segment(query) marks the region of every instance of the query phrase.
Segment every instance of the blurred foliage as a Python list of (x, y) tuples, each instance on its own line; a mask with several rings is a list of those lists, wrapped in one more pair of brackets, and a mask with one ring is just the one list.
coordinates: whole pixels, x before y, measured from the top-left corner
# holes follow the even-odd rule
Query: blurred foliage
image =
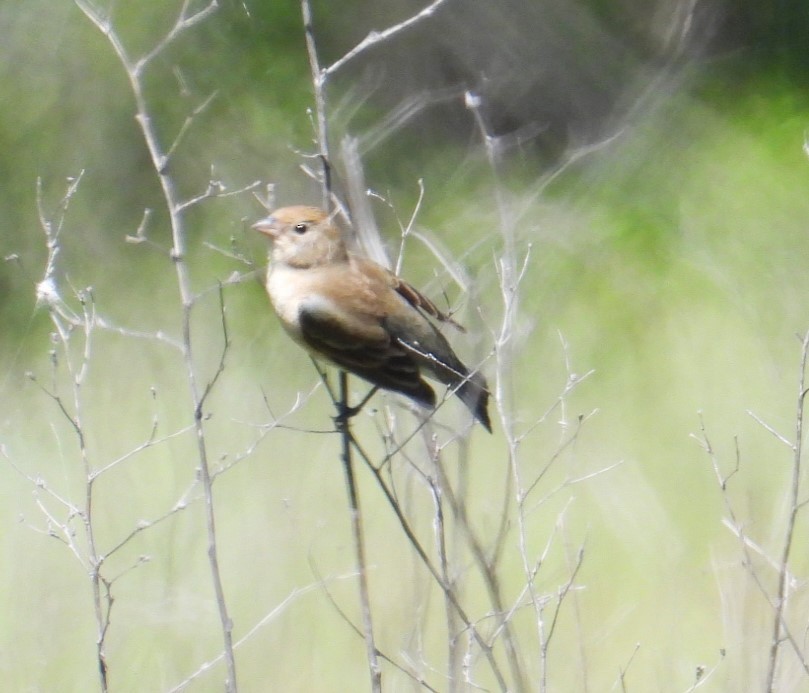
[[(526, 428), (555, 401), (571, 370), (595, 373), (574, 392), (564, 411), (526, 438), (523, 456), (534, 464), (545, 462), (580, 416), (598, 409), (546, 486), (620, 462), (619, 468), (553, 496), (531, 516), (530, 537), (539, 551), (564, 508), (571, 506), (567, 540), (587, 546), (574, 607), (562, 621), (551, 665), (553, 690), (581, 690), (583, 671), (561, 652), (586, 651), (590, 690), (607, 690), (630, 660), (627, 688), (689, 687), (695, 666), (729, 658), (714, 690), (743, 690), (760, 675), (769, 642), (769, 610), (739, 568), (739, 544), (722, 526), (723, 504), (708, 460), (693, 439), (701, 412), (727, 472), (734, 466), (736, 440), (744, 463), (729, 492), (767, 550), (778, 547), (790, 456), (745, 413), (750, 408), (787, 435), (792, 430), (798, 361), (795, 334), (808, 329), (809, 165), (802, 147), (809, 116), (806, 80), (808, 12), (800, 3), (698, 3), (692, 35), (675, 51), (680, 2), (448, 2), (432, 19), (349, 64), (331, 85), (333, 145), (347, 132), (360, 137), (368, 185), (388, 200), (373, 205), (391, 250), (398, 248), (396, 216), (407, 219), (424, 181), (419, 227), (467, 268), (482, 309), (465, 313), (473, 330), (464, 348), (485, 355), (503, 307), (494, 262), (502, 250), (498, 187), (522, 258), (528, 256), (516, 342), (515, 419)], [(127, 80), (106, 42), (70, 2), (1, 0), (0, 5), (0, 257), (16, 256), (0, 266), (3, 371), (0, 443), (15, 463), (74, 498), (84, 491), (67, 421), (25, 372), (50, 385), (49, 320), (33, 300), (46, 252), (37, 212), (36, 181), (41, 178), (45, 216), (55, 211), (68, 178), (86, 172), (63, 229), (58, 285), (73, 306), (72, 290), (90, 286), (103, 316), (130, 329), (178, 334), (179, 306), (159, 186), (135, 122)], [(183, 196), (197, 196), (214, 178), (233, 191), (258, 180), (274, 182), (279, 202), (318, 200), (319, 192), (299, 168), (313, 149), (310, 76), (297, 3), (226, 1), (214, 16), (186, 34), (149, 67), (147, 99), (167, 147), (192, 111), (215, 93), (210, 105), (197, 116), (170, 165)], [(314, 562), (342, 605), (356, 605), (344, 493), (333, 437), (281, 429), (216, 484), (225, 578), (239, 627), (245, 629), (296, 588), (311, 583)], [(13, 690), (87, 690), (95, 687), (89, 588), (66, 548), (28, 528), (43, 525), (29, 484), (5, 466), (0, 536), (5, 600), (0, 629), (0, 668)], [(146, 533), (108, 567), (123, 573), (141, 552), (158, 558), (117, 582), (111, 648), (119, 688), (143, 686), (135, 672), (149, 671), (153, 689), (169, 688), (217, 650), (200, 509), (194, 504), (172, 521)], [(210, 401), (213, 456), (226, 461), (254, 440), (259, 425), (317, 381), (297, 347), (280, 337), (257, 280), (224, 289), (231, 340), (225, 379)], [(163, 435), (189, 423), (182, 370), (172, 354), (153, 341), (98, 334), (86, 396), (95, 459), (112, 460), (147, 438), (154, 416)], [(345, 682), (365, 681), (361, 645), (319, 589), (301, 596), (238, 652), (244, 680), (300, 690), (346, 690)], [(223, 345), (215, 282), (251, 268), (210, 246), (239, 253), (261, 269), (266, 248), (246, 229), (263, 209), (248, 193), (207, 201), (187, 214), (194, 289), (208, 292), (197, 313), (198, 364), (203, 377), (213, 372)], [(160, 516), (194, 480), (193, 439), (181, 435), (104, 478), (99, 487), (100, 541), (107, 546), (145, 518)], [(399, 531), (367, 478), (363, 478), (382, 644), (399, 652), (423, 584), (403, 578)], [(370, 32), (412, 15), (414, 2), (313, 2), (323, 64), (336, 59)], [(111, 3), (111, 19), (132, 56), (148, 51), (172, 24), (179, 2)], [(500, 440), (474, 433), (469, 483), (481, 527), (496, 526), (501, 508), (489, 497), (507, 475)], [(422, 244), (407, 242), (403, 270), (416, 283), (455, 299), (459, 292)], [(499, 152), (494, 176), (463, 93), (480, 92)], [(328, 429), (327, 397), (319, 390), (289, 424), (296, 429)], [(560, 548), (543, 589), (554, 589), (570, 560)], [(153, 210), (145, 244), (128, 244), (147, 207)], [(509, 555), (508, 588), (520, 588), (517, 555)], [(372, 415), (358, 422), (360, 433), (374, 440), (377, 420)], [(805, 535), (793, 571), (805, 575)], [(216, 671), (197, 690), (218, 690)], [(571, 162), (566, 157), (591, 145), (594, 151)], [(422, 529), (429, 534), (430, 509), (424, 502)]]

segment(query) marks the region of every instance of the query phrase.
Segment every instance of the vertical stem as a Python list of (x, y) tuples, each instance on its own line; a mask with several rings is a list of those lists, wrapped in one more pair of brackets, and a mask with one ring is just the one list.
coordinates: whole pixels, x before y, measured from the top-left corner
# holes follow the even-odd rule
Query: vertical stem
[(101, 585), (102, 581), (101, 570), (103, 559), (99, 554), (96, 543), (93, 510), (95, 473), (90, 458), (83, 420), (83, 399), (81, 393), (90, 362), (93, 317), (85, 302), (88, 298), (83, 298), (83, 336), (84, 340), (81, 364), (77, 370), (73, 364), (69, 350), (70, 330), (52, 313), (52, 320), (56, 326), (60, 341), (64, 350), (67, 369), (72, 379), (73, 407), (74, 412), (71, 422), (76, 434), (85, 477), (85, 494), (84, 507), (81, 513), (87, 544), (87, 556), (92, 589), (94, 613), (96, 624), (96, 654), (101, 692), (106, 693), (109, 688), (106, 655), (106, 634), (108, 622), (109, 601), (107, 605), (107, 616), (105, 616)]
[(776, 675), (789, 588), (789, 562), (797, 516), (801, 506), (799, 490), (800, 490), (804, 407), (807, 391), (805, 382), (807, 363), (809, 356), (809, 331), (803, 336), (798, 393), (796, 408), (796, 420), (795, 441), (792, 447), (793, 453), (792, 478), (790, 492), (790, 509), (780, 563), (778, 590), (776, 598), (766, 686), (766, 690), (770, 693), (776, 689)]
[[(93, 510), (95, 473), (90, 459), (83, 421), (83, 401), (81, 392), (88, 369), (90, 358), (93, 319), (85, 305), (82, 323), (71, 321), (66, 325), (57, 311), (51, 309), (51, 319), (56, 331), (64, 355), (67, 371), (71, 379), (73, 414), (68, 413), (68, 409), (62, 404), (55, 385), (56, 373), (54, 372), (54, 396), (75, 432), (85, 478), (85, 491), (84, 504), (79, 514), (87, 544), (87, 566), (91, 583), (93, 606), (96, 628), (96, 658), (99, 675), (100, 690), (104, 693), (108, 691), (108, 668), (106, 660), (106, 633), (109, 620), (110, 596), (107, 592), (107, 612), (105, 616), (101, 586), (102, 582), (101, 569), (103, 559), (99, 554), (96, 543)], [(70, 349), (71, 329), (79, 324), (83, 326), (84, 343), (81, 364), (78, 368), (74, 367)]]
[(84, 436), (80, 435), (81, 454), (85, 462), (85, 468), (88, 473), (86, 485), (85, 500), (85, 507), (83, 513), (83, 518), (88, 546), (88, 555), (90, 567), (90, 576), (92, 587), (94, 612), (97, 630), (96, 643), (96, 652), (100, 681), (100, 688), (103, 693), (108, 692), (108, 669), (106, 659), (106, 629), (107, 623), (103, 611), (101, 589), (101, 560), (97, 551), (93, 523), (93, 476), (87, 463), (86, 450)]
[[(442, 483), (440, 479), (440, 474), (436, 471), (435, 477), (431, 473), (427, 478), (435, 510), (434, 528), (442, 581), (446, 588), (444, 595), (444, 604), (447, 635), (447, 661), (448, 693), (455, 693), (460, 690), (461, 679), (460, 675), (462, 662), (458, 636), (458, 616), (452, 601), (449, 597), (450, 592), (458, 598), (458, 586), (451, 573), (448, 547), (447, 542)], [(435, 471), (441, 463), (439, 450), (437, 446), (431, 446), (430, 455)], [(454, 528), (457, 534), (457, 522)]]
[[(343, 464), (349, 499), (352, 529), (358, 570), (360, 603), (371, 682), (371, 690), (375, 693), (381, 693), (381, 673), (374, 638), (367, 575), (367, 566), (364, 549), (362, 520), (354, 471), (351, 441), (352, 437), (349, 428), (349, 418), (343, 415), (337, 417), (337, 427), (340, 432), (342, 445), (341, 457)], [(345, 371), (340, 371), (340, 405), (347, 406), (348, 398), (348, 377)]]
[[(194, 425), (199, 463), (200, 478), (203, 487), (206, 529), (208, 540), (208, 557), (223, 635), (224, 655), (227, 669), (226, 690), (230, 693), (237, 691), (235, 658), (232, 639), (233, 624), (228, 612), (218, 559), (213, 491), (203, 420), (202, 396), (197, 381), (192, 345), (191, 322), (194, 299), (191, 290), (191, 282), (186, 257), (184, 218), (178, 211), (178, 198), (175, 193), (172, 180), (162, 168), (157, 168), (163, 191), (169, 207), (173, 244), (172, 249), (182, 306), (182, 351), (194, 414)], [(161, 158), (154, 132), (147, 119), (139, 118), (150, 151), (155, 161)], [(143, 112), (139, 101), (139, 114)]]
[(327, 76), (320, 66), (315, 38), (311, 8), (309, 0), (302, 0), (302, 11), (307, 50), (309, 58), (314, 95), (315, 109), (316, 136), (319, 155), (323, 169), (322, 190), (322, 207), (328, 211), (330, 204), (331, 191), (332, 187), (328, 140), (328, 122), (326, 116), (326, 96), (325, 92)]
[[(503, 301), (503, 317), (496, 347), (496, 365), (495, 398), (501, 421), (502, 428), (508, 444), (508, 458), (510, 473), (516, 485), (520, 537), (524, 536), (525, 527), (521, 496), (522, 488), (517, 450), (518, 444), (514, 428), (514, 417), (510, 415), (514, 408), (513, 395), (513, 379), (509, 374), (513, 367), (514, 359), (513, 337), (515, 333), (519, 299), (516, 266), (516, 245), (513, 231), (514, 225), (500, 180), (496, 139), (491, 135), (483, 113), (480, 96), (467, 92), (466, 105), (472, 112), (483, 141), (488, 164), (492, 176), (495, 199), (504, 249), (499, 260), (501, 290)], [(520, 654), (510, 624), (505, 618), (498, 577), (481, 552), (481, 569), (503, 630), (505, 646), (515, 686), (519, 690), (527, 690)], [(536, 606), (538, 597), (534, 592), (532, 579), (526, 553), (521, 551), (524, 570), (527, 577), (532, 600)]]
[[(94, 476), (89, 462), (85, 439), (81, 422), (79, 391), (81, 387), (81, 380), (77, 377), (74, 381), (74, 403), (76, 414), (76, 429), (78, 433), (80, 453), (85, 469), (86, 480), (85, 493), (85, 502), (82, 516), (87, 542), (88, 556), (93, 597), (93, 605), (97, 631), (96, 640), (96, 654), (98, 665), (100, 681), (100, 688), (103, 693), (108, 692), (108, 669), (106, 659), (106, 621), (103, 611), (101, 588), (101, 567), (102, 561), (97, 551), (93, 521)], [(89, 339), (88, 333), (85, 339)]]
[[(367, 577), (367, 566), (364, 547), (362, 521), (354, 472), (351, 447), (352, 437), (349, 427), (350, 409), (348, 403), (348, 374), (341, 370), (339, 400), (335, 403), (338, 411), (337, 428), (341, 435), (342, 449), (341, 455), (348, 489), (352, 527), (359, 578), (360, 604), (372, 692), (381, 693), (381, 674), (374, 637)], [(323, 208), (327, 210), (331, 207), (332, 184), (328, 140), (328, 122), (326, 112), (326, 73), (321, 69), (318, 57), (310, 0), (301, 0), (302, 14), (314, 93), (316, 133), (317, 144), (323, 170), (322, 181)]]

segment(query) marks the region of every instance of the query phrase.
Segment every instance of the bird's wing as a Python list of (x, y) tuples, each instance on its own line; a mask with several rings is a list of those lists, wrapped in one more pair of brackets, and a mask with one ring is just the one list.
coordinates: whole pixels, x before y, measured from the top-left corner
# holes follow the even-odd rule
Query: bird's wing
[(450, 323), (464, 333), (464, 328), (454, 321), (411, 285), (388, 270), (370, 261), (358, 258), (354, 264), (367, 279), (369, 283), (377, 286), (386, 285), (395, 292), (390, 296), (402, 298), (407, 305), (407, 310), (397, 310), (395, 301), (386, 302), (387, 310), (382, 318), (382, 322), (392, 342), (409, 354), (417, 367), (423, 369), (439, 381), (452, 388), (486, 429), (491, 432), (492, 428), (488, 412), (489, 392), (484, 377), (478, 372), (470, 372), (458, 357), (445, 337), (423, 314), (428, 315), (440, 321)]
[(438, 320), (452, 325), (461, 332), (466, 333), (465, 328), (450, 316), (442, 311), (429, 299), (411, 285), (396, 275), (391, 275), (395, 282), (394, 287), (396, 291), (408, 301), (412, 305)]
[(365, 258), (354, 256), (352, 260), (356, 267), (366, 276), (374, 276), (376, 280), (381, 282), (393, 289), (411, 305), (438, 320), (452, 325), (461, 332), (466, 332), (465, 328), (454, 320), (449, 315), (442, 311), (429, 299), (410, 284), (389, 270)]
[(412, 354), (391, 338), (383, 324), (369, 317), (344, 313), (322, 302), (311, 301), (302, 303), (299, 310), (299, 322), (302, 338), (316, 352), (321, 354), (338, 366), (361, 377), (375, 385), (400, 392), (429, 406), (435, 405), (434, 391), (422, 380), (418, 365)]
[(418, 366), (449, 387), (456, 393), (486, 429), (492, 431), (488, 410), (489, 393), (485, 379), (480, 372), (470, 372), (454, 352), (444, 336), (424, 316), (418, 315), (423, 325), (414, 325), (412, 320), (404, 322), (391, 315), (385, 319), (385, 325), (394, 341), (409, 354)]

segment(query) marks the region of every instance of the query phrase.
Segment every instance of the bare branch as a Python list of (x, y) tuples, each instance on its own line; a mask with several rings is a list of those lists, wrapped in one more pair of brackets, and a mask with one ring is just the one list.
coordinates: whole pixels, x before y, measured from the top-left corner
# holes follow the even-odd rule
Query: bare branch
[[(298, 599), (322, 587), (320, 582), (303, 587), (294, 589), (280, 602), (247, 631), (244, 636), (234, 642), (234, 649), (238, 648), (252, 638), (259, 630), (282, 614)], [(193, 673), (174, 687), (169, 689), (169, 693), (179, 693), (184, 690), (197, 679), (223, 660), (223, 653), (204, 663)], [(356, 576), (352, 575), (334, 577), (333, 580), (351, 579)]]
[(760, 425), (782, 443), (794, 452), (795, 448), (795, 443), (780, 433), (773, 427), (767, 423), (752, 411), (748, 410), (747, 413)]
[(218, 91), (214, 91), (199, 105), (185, 119), (173, 142), (166, 153), (166, 163), (170, 160), (184, 138), (185, 134), (188, 132), (196, 117), (208, 108), (208, 107), (218, 95)]
[(641, 646), (640, 643), (637, 643), (626, 664), (620, 668), (619, 679), (620, 686), (623, 693), (627, 693), (629, 690), (626, 685), (626, 675), (631, 665)]
[(203, 418), (203, 408), (208, 397), (225, 369), (225, 362), (228, 351), (230, 347), (230, 341), (227, 323), (223, 287), (219, 283), (219, 306), (222, 332), (223, 342), (218, 363), (217, 368), (212, 377), (208, 380), (202, 393), (199, 397), (197, 408), (197, 417)]
[(399, 23), (380, 32), (372, 31), (358, 44), (339, 59), (323, 70), (321, 79), (328, 77), (340, 69), (347, 63), (371, 47), (389, 39), (432, 15), (447, 0), (434, 0), (432, 3), (413, 16)]
[(149, 448), (156, 446), (187, 433), (193, 429), (192, 425), (187, 426), (167, 435), (158, 438), (156, 435), (158, 426), (158, 420), (154, 419), (151, 433), (148, 439), (107, 464), (93, 471), (92, 478), (94, 479), (123, 463)]
[(195, 479), (186, 490), (170, 509), (163, 514), (152, 520), (142, 520), (126, 535), (108, 550), (104, 556), (105, 560), (130, 543), (137, 535), (162, 523), (177, 514), (187, 509), (191, 503), (200, 500), (203, 496), (192, 497), (192, 493), (199, 483)]
[[(441, 589), (472, 636), (471, 640), (478, 645), (481, 651), (486, 658), (501, 690), (505, 692), (508, 688), (493, 652), (492, 647), (481, 634), (470, 619), (460, 602), (456, 593), (451, 586), (446, 584), (442, 578), (439, 570), (435, 567), (415, 533), (410, 523), (404, 513), (393, 492), (385, 481), (381, 471), (385, 463), (394, 453), (386, 454), (381, 465), (376, 466), (372, 463), (371, 459), (352, 435), (352, 445), (357, 451), (367, 467), (372, 473), (378, 485), (394, 513), (399, 524), (419, 558)], [(404, 443), (397, 445), (396, 450), (403, 449)]]
[(174, 41), (186, 31), (203, 21), (218, 9), (218, 0), (212, 0), (205, 6), (192, 14), (188, 14), (192, 0), (184, 0), (178, 17), (173, 27), (165, 37), (155, 45), (152, 50), (137, 61), (132, 70), (138, 77), (148, 63), (160, 54)]
[(146, 236), (146, 230), (152, 215), (152, 211), (150, 208), (146, 208), (141, 221), (134, 235), (126, 235), (125, 238), (126, 242), (136, 244), (144, 242), (148, 240)]
[(799, 645), (794, 639), (786, 622), (786, 612), (790, 591), (790, 583), (789, 566), (798, 514), (802, 506), (800, 499), (800, 489), (802, 474), (803, 429), (806, 395), (806, 372), (809, 359), (809, 330), (802, 339), (802, 344), (795, 413), (795, 434), (794, 443), (787, 443), (793, 452), (792, 469), (792, 477), (789, 490), (789, 512), (779, 564), (779, 579), (775, 601), (769, 662), (766, 687), (769, 692), (778, 688), (776, 677), (781, 642), (784, 636), (792, 643), (796, 654), (805, 671), (809, 674), (809, 664)]
[[(143, 72), (146, 66), (182, 34), (210, 16), (218, 7), (217, 0), (211, 0), (199, 10), (191, 10), (192, 0), (184, 0), (174, 25), (151, 51), (133, 63), (117, 33), (113, 30), (108, 19), (87, 0), (75, 0), (76, 4), (109, 41), (126, 74), (135, 104), (135, 119), (139, 126), (161, 188), (170, 223), (172, 243), (170, 256), (174, 262), (179, 298), (182, 309), (180, 350), (189, 390), (197, 450), (198, 465), (205, 503), (205, 518), (208, 541), (208, 561), (222, 630), (224, 657), (227, 667), (226, 690), (230, 693), (237, 691), (235, 658), (232, 641), (233, 624), (227, 608), (219, 565), (212, 484), (202, 407), (207, 390), (200, 389), (194, 355), (194, 341), (192, 337), (192, 311), (194, 303), (190, 273), (186, 258), (187, 242), (184, 213), (189, 207), (219, 191), (220, 187), (211, 180), (207, 191), (197, 198), (182, 202), (179, 198), (175, 183), (167, 167), (168, 159), (173, 155), (189, 126), (187, 119), (168, 151), (161, 143), (145, 94)], [(192, 114), (191, 118), (211, 103), (209, 98)], [(106, 686), (105, 668), (101, 666), (104, 690)]]

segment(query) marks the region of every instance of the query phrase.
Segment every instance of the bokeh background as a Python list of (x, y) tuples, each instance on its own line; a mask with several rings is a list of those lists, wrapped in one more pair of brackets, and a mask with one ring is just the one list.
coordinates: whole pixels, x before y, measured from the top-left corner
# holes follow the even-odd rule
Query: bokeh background
[[(525, 268), (513, 337), (515, 359), (503, 373), (504, 415), (524, 437), (519, 454), (528, 474), (546, 465), (583, 416), (582, 428), (543, 481), (528, 517), (532, 552), (556, 537), (549, 563), (537, 576), (538, 591), (553, 596), (569, 577), (572, 556), (585, 547), (574, 590), (563, 603), (547, 662), (547, 690), (690, 690), (701, 666), (711, 673), (702, 690), (759, 690), (767, 671), (777, 570), (787, 519), (793, 453), (750, 414), (794, 440), (802, 334), (809, 328), (809, 162), (803, 148), (809, 120), (809, 9), (798, 3), (558, 0), (447, 0), (432, 18), (353, 59), (329, 85), (329, 114), (335, 148), (345, 133), (357, 137), (377, 222), (393, 256), (400, 246), (398, 216), (407, 220), (424, 188), (417, 227), (467, 271), (472, 300), (464, 298), (424, 243), (406, 242), (402, 271), (414, 284), (448, 294), (472, 329), (458, 347), (466, 358), (489, 354), (503, 314), (497, 263), (509, 235)], [(71, 395), (61, 354), (53, 377), (51, 320), (35, 298), (47, 254), (37, 206), (38, 178), (45, 215), (55, 214), (68, 179), (85, 172), (66, 216), (56, 278), (64, 300), (76, 307), (75, 291), (90, 288), (103, 318), (132, 332), (178, 334), (180, 309), (166, 214), (153, 168), (139, 133), (126, 77), (105, 39), (68, 0), (1, 0), (0, 5), (0, 256), (0, 429), (1, 671), (9, 691), (93, 690), (97, 686), (91, 594), (86, 572), (67, 547), (49, 535), (40, 502), (65, 523), (69, 512), (29, 479), (77, 505), (84, 501), (84, 479), (73, 430), (43, 388)], [(347, 505), (335, 436), (310, 432), (329, 430), (330, 402), (320, 387), (279, 428), (263, 429), (319, 381), (305, 356), (281, 335), (258, 280), (249, 278), (225, 289), (230, 341), (225, 371), (208, 404), (211, 458), (226, 466), (261, 438), (255, 450), (215, 482), (223, 577), (239, 638), (292, 594), (291, 602), (237, 650), (243, 690), (349, 691), (367, 686), (363, 645), (316, 583), (358, 621)], [(166, 146), (199, 103), (217, 93), (189, 130), (170, 165), (183, 196), (199, 195), (213, 178), (234, 191), (255, 181), (274, 184), (278, 203), (318, 202), (320, 190), (300, 169), (313, 147), (311, 80), (298, 4), (223, 0), (218, 11), (163, 52), (146, 73), (148, 103)], [(221, 640), (207, 567), (202, 505), (198, 502), (132, 539), (105, 564), (115, 597), (107, 650), (114, 690), (169, 690), (217, 654)], [(161, 437), (182, 429), (192, 420), (182, 364), (171, 350), (153, 340), (101, 330), (94, 332), (88, 378), (81, 394), (90, 460), (100, 468), (148, 439), (155, 420)], [(361, 474), (375, 610), (382, 648), (395, 653), (415, 647), (441, 668), (439, 598), (431, 589), (372, 481)], [(187, 213), (189, 258), (195, 290), (204, 293), (193, 318), (201, 378), (214, 373), (223, 342), (215, 283), (264, 265), (265, 245), (248, 228), (264, 210), (250, 193), (204, 201)], [(174, 507), (196, 475), (193, 437), (185, 433), (144, 451), (98, 480), (93, 516), (102, 550)], [(316, 36), (324, 65), (340, 57), (370, 31), (401, 22), (423, 5), (403, 0), (313, 2)], [(499, 527), (508, 457), (500, 414), (494, 437), (474, 429), (468, 459), (469, 504), (482, 535)], [(110, 20), (133, 57), (150, 50), (173, 24), (179, 2), (110, 3)], [(807, 518), (797, 516), (789, 621), (801, 644), (806, 632)], [(777, 690), (809, 690), (809, 678), (793, 653), (783, 655)], [(502, 576), (507, 596), (515, 600), (524, 581), (512, 532)], [(479, 95), (497, 161), (492, 167), (464, 93)], [(739, 467), (723, 492), (702, 445), (702, 420), (724, 475)], [(752, 567), (726, 522), (730, 507), (754, 544)], [(215, 666), (188, 689), (221, 691), (222, 669)], [(536, 427), (574, 374), (591, 373)], [(377, 439), (378, 411), (357, 422), (358, 435)], [(151, 208), (147, 243), (126, 243)], [(392, 690), (417, 688), (395, 672), (386, 672)], [(449, 402), (438, 417), (456, 424), (464, 414)], [(539, 672), (538, 653), (526, 644), (530, 672)], [(420, 527), (429, 538), (431, 512), (426, 502)], [(483, 368), (493, 382), (498, 371), (491, 356)], [(433, 686), (445, 691), (439, 671), (431, 673)]]

